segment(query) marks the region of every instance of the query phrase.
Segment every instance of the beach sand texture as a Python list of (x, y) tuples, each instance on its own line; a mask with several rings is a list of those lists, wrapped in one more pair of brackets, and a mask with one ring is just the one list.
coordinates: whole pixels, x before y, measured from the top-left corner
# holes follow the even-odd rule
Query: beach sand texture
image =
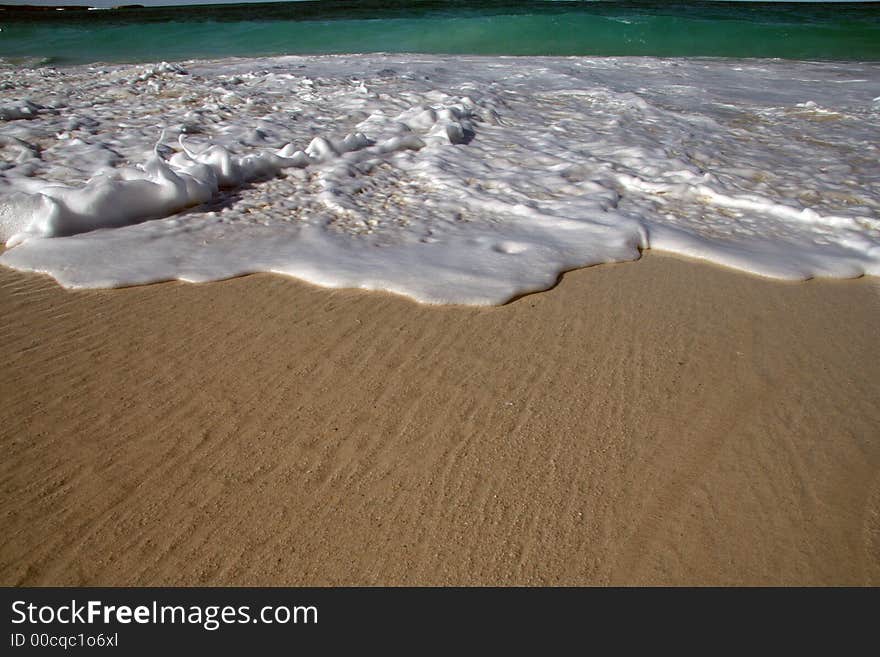
[(0, 584), (11, 585), (475, 585), (835, 584), (880, 585), (880, 361), (877, 350), (880, 286), (877, 279), (781, 283), (651, 252), (635, 263), (598, 266), (567, 273), (555, 289), (491, 308), (423, 306), (390, 294), (320, 289), (281, 276), (258, 275), (202, 285), (172, 283), (117, 290), (67, 291), (44, 277), (0, 269), (2, 453), (0, 464)]

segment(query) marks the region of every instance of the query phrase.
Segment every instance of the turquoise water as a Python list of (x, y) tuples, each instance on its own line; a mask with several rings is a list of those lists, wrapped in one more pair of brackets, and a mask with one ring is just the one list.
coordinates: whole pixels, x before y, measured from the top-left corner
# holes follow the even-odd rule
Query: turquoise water
[(0, 13), (0, 57), (18, 64), (53, 63), (129, 62), (234, 56), (376, 52), (409, 52), (529, 55), (625, 55), (763, 57), (880, 61), (880, 3), (829, 4), (710, 2), (519, 1), (491, 0), (479, 2), (429, 1), (322, 0), (314, 2), (165, 7), (95, 11), (28, 11), (7, 9)]

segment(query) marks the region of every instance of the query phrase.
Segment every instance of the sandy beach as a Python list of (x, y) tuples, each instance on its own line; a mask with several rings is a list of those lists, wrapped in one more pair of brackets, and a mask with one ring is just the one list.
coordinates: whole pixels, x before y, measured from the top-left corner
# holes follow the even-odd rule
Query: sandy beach
[(570, 271), (554, 289), (491, 308), (424, 306), (391, 294), (317, 288), (285, 277), (262, 274), (201, 285), (170, 283), (116, 290), (66, 291), (48, 278), (0, 268), (0, 408), (2, 412), (0, 583), (10, 585), (880, 585), (880, 360), (877, 355), (880, 284), (876, 278), (784, 283), (651, 252), (637, 262)]

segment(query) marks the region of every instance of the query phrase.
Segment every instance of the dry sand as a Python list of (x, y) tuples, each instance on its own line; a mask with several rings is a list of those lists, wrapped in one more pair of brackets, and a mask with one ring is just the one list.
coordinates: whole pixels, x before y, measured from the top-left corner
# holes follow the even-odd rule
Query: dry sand
[(318, 289), (286, 278), (263, 275), (204, 285), (167, 284), (121, 290), (69, 292), (47, 279), (0, 269), (2, 445), (0, 583), (42, 585), (752, 584), (880, 584), (880, 360), (877, 350), (880, 280), (781, 283), (653, 253), (636, 263), (595, 267), (567, 274), (555, 289), (497, 308), (425, 307), (391, 295)]

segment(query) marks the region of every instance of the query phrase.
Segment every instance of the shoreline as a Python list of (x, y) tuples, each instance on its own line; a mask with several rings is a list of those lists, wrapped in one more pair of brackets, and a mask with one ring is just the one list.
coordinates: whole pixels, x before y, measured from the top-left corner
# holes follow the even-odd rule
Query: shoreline
[(5, 585), (340, 585), (732, 584), (880, 585), (880, 376), (874, 333), (880, 308), (879, 279), (775, 281), (649, 250), (637, 261), (572, 270), (553, 288), (497, 307), (427, 306), (388, 293), (318, 288), (286, 277), (260, 274), (201, 285), (167, 283), (114, 290), (64, 290), (45, 277), (0, 268), (2, 331), (2, 506), (6, 531), (0, 547), (0, 577)]
[[(0, 222), (0, 238), (17, 245), (2, 260), (25, 271), (49, 272), (68, 287), (117, 287), (175, 279), (203, 282), (259, 271), (283, 273), (324, 286), (389, 290), (428, 303), (498, 304), (529, 290), (544, 289), (572, 267), (635, 259), (642, 248), (664, 250), (784, 280), (878, 274), (876, 206), (870, 139), (875, 134), (869, 90), (879, 71), (876, 67), (804, 64), (794, 79), (779, 62), (754, 69), (662, 60), (546, 60), (543, 64), (459, 57), (455, 73), (438, 57), (345, 57), (254, 60), (183, 68), (164, 64), (138, 71), (126, 66), (98, 74), (53, 72), (10, 83), (33, 91), (32, 97), (2, 108), (16, 161), (0, 181), (9, 195)], [(71, 237), (49, 242), (30, 237)]]

